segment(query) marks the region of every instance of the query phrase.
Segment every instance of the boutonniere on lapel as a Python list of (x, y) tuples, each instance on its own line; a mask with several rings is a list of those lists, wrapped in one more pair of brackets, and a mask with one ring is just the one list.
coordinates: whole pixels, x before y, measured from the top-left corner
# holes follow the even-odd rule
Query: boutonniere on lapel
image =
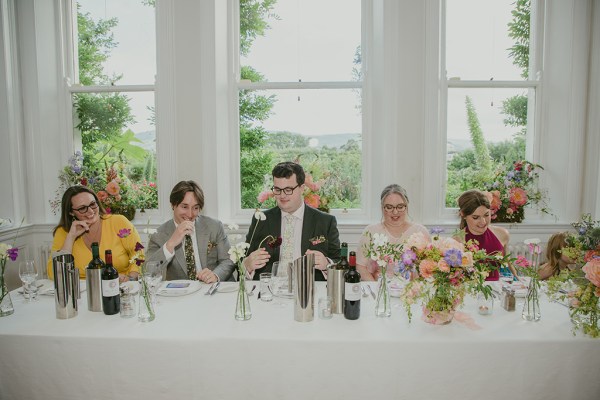
[(309, 239), (310, 242), (313, 246), (326, 242), (326, 240), (325, 236), (321, 235)]
[(213, 241), (209, 241), (207, 245), (207, 254), (211, 252), (212, 249), (217, 247), (217, 243)]

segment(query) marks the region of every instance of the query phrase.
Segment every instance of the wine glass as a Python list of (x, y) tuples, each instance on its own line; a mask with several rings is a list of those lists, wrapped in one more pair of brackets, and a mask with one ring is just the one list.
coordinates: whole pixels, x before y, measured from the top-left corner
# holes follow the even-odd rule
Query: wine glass
[(30, 302), (36, 299), (38, 290), (35, 284), (36, 279), (38, 275), (37, 269), (33, 260), (26, 260), (19, 263), (19, 274), (20, 278), (23, 283), (23, 294), (29, 303)]

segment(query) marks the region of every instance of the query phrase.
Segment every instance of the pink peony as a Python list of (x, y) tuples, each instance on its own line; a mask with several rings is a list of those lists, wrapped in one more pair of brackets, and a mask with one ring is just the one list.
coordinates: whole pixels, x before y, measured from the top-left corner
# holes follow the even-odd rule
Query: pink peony
[(434, 240), (433, 242), (433, 246), (439, 249), (443, 253), (451, 249), (455, 249), (458, 250), (462, 252), (464, 251), (464, 245), (461, 243), (452, 238), (447, 237), (443, 237), (438, 240)]
[(521, 188), (515, 187), (514, 187), (510, 189), (509, 194), (509, 201), (513, 204), (517, 206), (522, 206), (526, 204), (528, 199), (526, 191)]
[(597, 287), (600, 287), (600, 258), (594, 258), (584, 265), (583, 269), (581, 270), (585, 273), (585, 277)]
[(107, 200), (109, 196), (107, 192), (105, 191), (99, 191), (97, 194), (97, 196), (100, 202), (103, 202)]
[(469, 267), (473, 265), (473, 256), (472, 252), (465, 252), (463, 253), (462, 254), (462, 267)]
[(107, 192), (111, 195), (115, 196), (120, 193), (120, 188), (116, 180), (113, 180), (107, 184), (106, 188), (106, 192)]
[(433, 277), (433, 274), (436, 269), (437, 265), (436, 261), (425, 259), (427, 260), (422, 260), (419, 265), (419, 268), (420, 274), (423, 278), (427, 279)]
[(258, 195), (257, 200), (260, 203), (262, 203), (271, 198), (274, 196), (272, 192), (267, 190), (262, 192)]
[(413, 249), (414, 248), (420, 251), (424, 250), (428, 245), (429, 241), (422, 232), (415, 232), (408, 238), (405, 244), (405, 247), (409, 249)]
[(437, 266), (438, 269), (443, 272), (450, 272), (450, 267), (446, 261), (443, 258), (438, 261)]

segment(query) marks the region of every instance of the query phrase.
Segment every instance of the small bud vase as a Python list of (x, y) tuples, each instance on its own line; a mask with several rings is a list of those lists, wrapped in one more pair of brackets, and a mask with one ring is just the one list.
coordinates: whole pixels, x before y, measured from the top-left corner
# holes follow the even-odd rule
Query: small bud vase
[(138, 320), (141, 322), (152, 322), (155, 318), (154, 304), (151, 291), (145, 279), (140, 279), (140, 286), (138, 306)]
[(245, 321), (251, 319), (252, 315), (249, 298), (248, 294), (246, 290), (245, 279), (245, 273), (240, 273), (239, 284), (235, 313), (235, 319), (241, 321)]
[(541, 318), (539, 302), (539, 282), (537, 274), (532, 277), (530, 283), (526, 297), (522, 313), (522, 318), (525, 320), (538, 322)]
[(391, 315), (390, 296), (388, 283), (386, 275), (386, 268), (382, 268), (378, 284), (378, 290), (375, 307), (375, 315), (378, 317), (390, 317)]
[(4, 276), (2, 274), (0, 277), (1, 282), (0, 283), (1, 298), (0, 299), (0, 317), (8, 316), (14, 313), (14, 307), (12, 302), (11, 297), (4, 280)]

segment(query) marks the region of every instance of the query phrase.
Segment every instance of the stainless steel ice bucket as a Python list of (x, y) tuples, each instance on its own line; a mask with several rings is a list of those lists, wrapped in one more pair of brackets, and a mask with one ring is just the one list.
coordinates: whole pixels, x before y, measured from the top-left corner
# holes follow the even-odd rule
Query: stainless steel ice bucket
[(332, 305), (332, 312), (336, 314), (344, 314), (344, 302), (345, 280), (344, 275), (347, 270), (345, 269), (336, 269), (336, 264), (332, 264), (328, 266), (327, 285), (327, 291), (328, 297), (331, 297)]
[(78, 300), (80, 297), (79, 274), (79, 269), (74, 267), (74, 257), (70, 254), (61, 254), (53, 257), (53, 266), (55, 293), (56, 318), (61, 319), (67, 319), (77, 316), (78, 310)]
[(313, 320), (314, 316), (314, 278), (315, 270), (314, 266), (315, 262), (314, 254), (308, 254), (295, 260), (293, 264), (293, 279), (294, 301), (294, 317), (296, 321), (303, 322), (308, 322)]

